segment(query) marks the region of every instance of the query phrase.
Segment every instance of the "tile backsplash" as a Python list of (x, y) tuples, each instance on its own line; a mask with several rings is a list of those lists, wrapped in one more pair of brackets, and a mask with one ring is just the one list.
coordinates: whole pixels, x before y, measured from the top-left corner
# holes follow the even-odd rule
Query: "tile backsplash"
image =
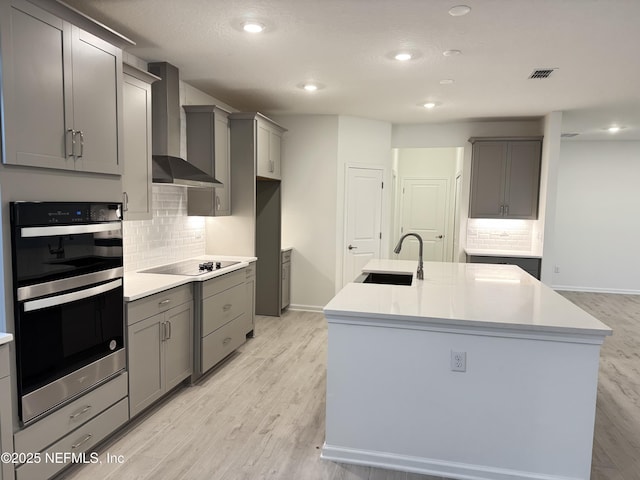
[(205, 222), (203, 217), (193, 217), (187, 216), (187, 188), (169, 185), (152, 185), (152, 204), (153, 216), (151, 220), (131, 221), (125, 220), (123, 225), (124, 265), (125, 271), (132, 271), (177, 261), (191, 257), (205, 255)]
[(521, 220), (483, 219), (475, 219), (469, 218), (467, 226), (467, 248), (476, 249), (522, 251), (528, 251), (532, 249), (533, 227), (533, 221)]

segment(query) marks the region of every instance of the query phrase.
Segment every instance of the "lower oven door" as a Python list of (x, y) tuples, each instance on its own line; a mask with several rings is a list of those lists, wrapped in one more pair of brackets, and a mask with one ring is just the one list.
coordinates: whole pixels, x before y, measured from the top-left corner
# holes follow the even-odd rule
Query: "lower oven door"
[(123, 296), (123, 286), (122, 277), (104, 282), (70, 290), (53, 295), (17, 302), (16, 343), (19, 401), (19, 414), (23, 423), (28, 423), (44, 413), (108, 378), (125, 368), (126, 359), (124, 347)]

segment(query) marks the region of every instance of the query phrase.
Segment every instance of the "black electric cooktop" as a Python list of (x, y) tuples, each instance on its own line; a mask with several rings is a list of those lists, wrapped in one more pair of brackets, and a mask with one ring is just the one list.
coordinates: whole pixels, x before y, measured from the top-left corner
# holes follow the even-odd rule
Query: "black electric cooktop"
[(194, 260), (187, 260), (140, 271), (140, 273), (145, 273), (168, 274), (179, 275), (196, 276), (223, 269), (230, 266), (240, 263), (239, 261), (205, 261), (196, 259)]

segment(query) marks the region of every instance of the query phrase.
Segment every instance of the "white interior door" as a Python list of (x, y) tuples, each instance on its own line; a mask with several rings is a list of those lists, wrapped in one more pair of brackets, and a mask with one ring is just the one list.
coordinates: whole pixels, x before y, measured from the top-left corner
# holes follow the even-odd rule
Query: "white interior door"
[(382, 189), (383, 171), (379, 169), (348, 167), (347, 172), (346, 195), (346, 211), (345, 240), (344, 245), (345, 251), (343, 273), (343, 285), (354, 280), (361, 272), (364, 265), (372, 258), (380, 258), (382, 206)]
[[(404, 179), (402, 183), (402, 200), (400, 230), (400, 234), (396, 241), (403, 235), (411, 232), (419, 234), (423, 238), (424, 248), (423, 257), (424, 261), (445, 261), (444, 239), (446, 230), (448, 180), (444, 179)], [(418, 260), (419, 244), (415, 237), (409, 237), (403, 242), (403, 246), (398, 258), (409, 260)]]

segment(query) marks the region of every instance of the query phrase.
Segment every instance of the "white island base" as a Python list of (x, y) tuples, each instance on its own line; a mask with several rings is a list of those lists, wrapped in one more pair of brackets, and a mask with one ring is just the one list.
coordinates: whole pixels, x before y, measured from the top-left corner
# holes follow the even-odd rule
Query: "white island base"
[[(321, 457), (330, 460), (463, 479), (584, 479), (590, 479), (590, 474), (600, 345), (610, 329), (516, 267), (425, 263), (425, 280), (409, 287), (350, 283), (324, 308), (329, 327), (327, 382), (326, 438)], [(392, 265), (380, 262), (367, 265), (369, 271), (413, 271), (416, 262), (396, 262)], [(466, 372), (452, 371), (451, 352), (466, 352)]]

